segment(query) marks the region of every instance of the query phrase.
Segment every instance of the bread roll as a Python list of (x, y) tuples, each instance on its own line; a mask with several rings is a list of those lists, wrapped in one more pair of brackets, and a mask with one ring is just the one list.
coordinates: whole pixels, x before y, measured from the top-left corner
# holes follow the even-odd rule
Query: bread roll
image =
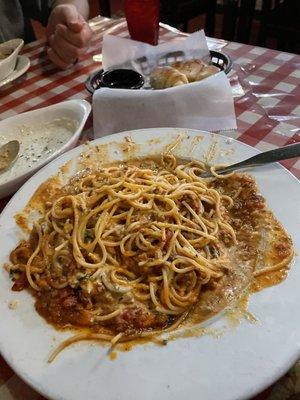
[(158, 67), (154, 69), (151, 73), (150, 78), (150, 85), (151, 85), (153, 89), (163, 89), (167, 88), (181, 85), (189, 83), (187, 78), (184, 74), (177, 70), (171, 67), (167, 66), (164, 67)]
[(189, 82), (193, 82), (201, 80), (216, 73), (220, 71), (221, 70), (217, 67), (213, 65), (208, 65), (203, 62), (203, 61), (197, 59), (193, 59), (191, 60), (174, 62), (170, 66), (176, 69), (182, 73), (185, 74)]
[(220, 70), (218, 67), (217, 67), (213, 65), (205, 65), (203, 69), (198, 73), (197, 78), (196, 80), (199, 81), (205, 78), (215, 74), (221, 71)]

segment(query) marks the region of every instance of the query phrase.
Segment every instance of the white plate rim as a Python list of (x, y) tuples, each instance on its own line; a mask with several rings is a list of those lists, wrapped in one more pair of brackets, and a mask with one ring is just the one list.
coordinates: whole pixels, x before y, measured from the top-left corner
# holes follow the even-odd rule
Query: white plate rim
[[(49, 164), (45, 166), (29, 179), (10, 201), (5, 208), (0, 216), (0, 222), (15, 200), (19, 192), (24, 191), (24, 188), (29, 187), (34, 181), (42, 182), (45, 178), (42, 180), (37, 179), (43, 176), (46, 171), (51, 169), (51, 165), (57, 164), (56, 169), (61, 165), (78, 154), (84, 149), (84, 144), (68, 152), (54, 160)], [(250, 388), (238, 399), (240, 400), (245, 399), (256, 394), (275, 381), (296, 361), (300, 354), (299, 353), (300, 347), (299, 334), (298, 336), (297, 349), (295, 348), (294, 356), (290, 356), (288, 360), (286, 360), (284, 367), (271, 373), (270, 377), (260, 384), (251, 389)], [(188, 133), (197, 132), (193, 129), (167, 128), (152, 128), (150, 129), (143, 129), (125, 132), (98, 139), (90, 143), (90, 145), (100, 144), (107, 141), (111, 138), (114, 142), (122, 137), (147, 131), (164, 132), (170, 132), (170, 130), (177, 134), (183, 132), (183, 131)], [(36, 390), (43, 394), (52, 398), (50, 393), (46, 392), (29, 378), (25, 371), (21, 371), (11, 359), (2, 347), (2, 343), (0, 340), (0, 349), (5, 359), (26, 382)], [(254, 154), (259, 152), (258, 150), (248, 145), (233, 139), (229, 139), (225, 136), (212, 134), (210, 132), (198, 131), (199, 134), (219, 137), (228, 140), (238, 145), (249, 149)], [(278, 164), (274, 168), (280, 171), (295, 183), (299, 184), (299, 182), (295, 176), (282, 166)], [(65, 397), (56, 396), (55, 399), (65, 399)]]

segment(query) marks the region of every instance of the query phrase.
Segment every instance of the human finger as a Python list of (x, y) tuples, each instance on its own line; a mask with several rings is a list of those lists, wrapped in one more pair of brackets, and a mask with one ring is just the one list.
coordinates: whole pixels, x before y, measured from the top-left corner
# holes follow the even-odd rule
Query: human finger
[(80, 48), (85, 47), (87, 47), (89, 43), (92, 36), (92, 33), (88, 25), (89, 24), (85, 24), (81, 31), (77, 33), (74, 32), (67, 28), (68, 27), (61, 24), (58, 24), (56, 29), (59, 34), (66, 40), (75, 46)]
[(69, 64), (68, 64), (62, 60), (52, 48), (48, 48), (47, 53), (48, 56), (51, 61), (57, 66), (62, 69), (64, 69), (68, 68)]
[(79, 48), (75, 46), (69, 42), (65, 40), (62, 36), (57, 33), (55, 33), (51, 38), (50, 36), (49, 42), (50, 46), (55, 50), (60, 57), (60, 58), (66, 62), (74, 63), (76, 59), (80, 58), (84, 53), (85, 52), (85, 48)]

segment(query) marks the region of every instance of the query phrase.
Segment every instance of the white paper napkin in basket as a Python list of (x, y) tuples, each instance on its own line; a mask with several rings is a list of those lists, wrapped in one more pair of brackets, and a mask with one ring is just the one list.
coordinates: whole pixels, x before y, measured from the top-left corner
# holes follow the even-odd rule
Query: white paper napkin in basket
[[(164, 64), (164, 56), (179, 52), (183, 54), (183, 58), (189, 59), (196, 58), (200, 59), (206, 62), (210, 61), (210, 55), (204, 31), (202, 30), (194, 33), (186, 37), (176, 37), (172, 40), (153, 46), (146, 43), (136, 41), (129, 39), (111, 35), (105, 35), (103, 39), (103, 45), (102, 49), (103, 59), (103, 66), (104, 70), (118, 67), (135, 69), (136, 70), (143, 74), (148, 73), (155, 66)], [(146, 68), (137, 61), (142, 57), (146, 59), (148, 68)]]
[[(157, 127), (169, 127), (192, 128), (213, 131), (236, 129), (236, 121), (232, 93), (230, 85), (224, 71), (198, 82), (162, 90), (130, 90), (101, 88), (93, 94), (94, 133), (96, 137), (131, 129)], [(175, 61), (172, 57), (184, 59), (198, 58), (207, 61), (211, 59), (203, 29), (185, 38), (175, 39), (155, 46), (115, 36), (105, 35), (103, 42), (103, 69), (118, 68), (128, 68), (137, 70), (145, 76), (147, 86), (149, 75), (152, 69), (158, 65), (162, 65)]]
[(127, 130), (143, 128), (160, 127), (169, 127), (192, 128), (213, 131), (236, 129), (236, 121), (232, 94), (229, 82), (223, 71), (215, 75), (198, 82), (162, 90), (131, 90), (102, 88), (96, 91), (93, 96), (93, 110), (94, 132), (95, 138)]
[[(145, 77), (145, 87), (149, 87), (149, 76), (153, 68), (159, 65), (167, 65), (174, 61), (180, 61), (183, 59), (189, 59), (196, 58), (208, 63), (211, 58), (209, 49), (216, 49), (220, 50), (220, 46), (223, 47), (226, 42), (221, 40), (222, 44), (218, 43), (218, 39), (207, 38), (203, 30), (192, 33), (188, 36), (178, 36), (171, 40), (155, 46), (121, 37), (108, 34), (104, 36), (102, 53), (103, 65), (103, 69), (106, 70), (113, 68), (124, 68), (137, 70)], [(239, 97), (245, 94), (243, 89), (235, 72), (231, 71), (228, 77), (231, 83), (233, 97)], [(144, 60), (142, 63), (141, 58)]]

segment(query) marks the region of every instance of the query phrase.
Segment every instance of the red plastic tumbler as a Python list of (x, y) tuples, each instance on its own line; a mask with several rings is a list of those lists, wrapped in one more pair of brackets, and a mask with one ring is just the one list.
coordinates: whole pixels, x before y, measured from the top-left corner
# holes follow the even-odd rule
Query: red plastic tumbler
[(154, 45), (158, 45), (159, 27), (159, 0), (125, 0), (125, 13), (127, 21), (128, 28), (131, 38), (134, 40), (145, 42)]

